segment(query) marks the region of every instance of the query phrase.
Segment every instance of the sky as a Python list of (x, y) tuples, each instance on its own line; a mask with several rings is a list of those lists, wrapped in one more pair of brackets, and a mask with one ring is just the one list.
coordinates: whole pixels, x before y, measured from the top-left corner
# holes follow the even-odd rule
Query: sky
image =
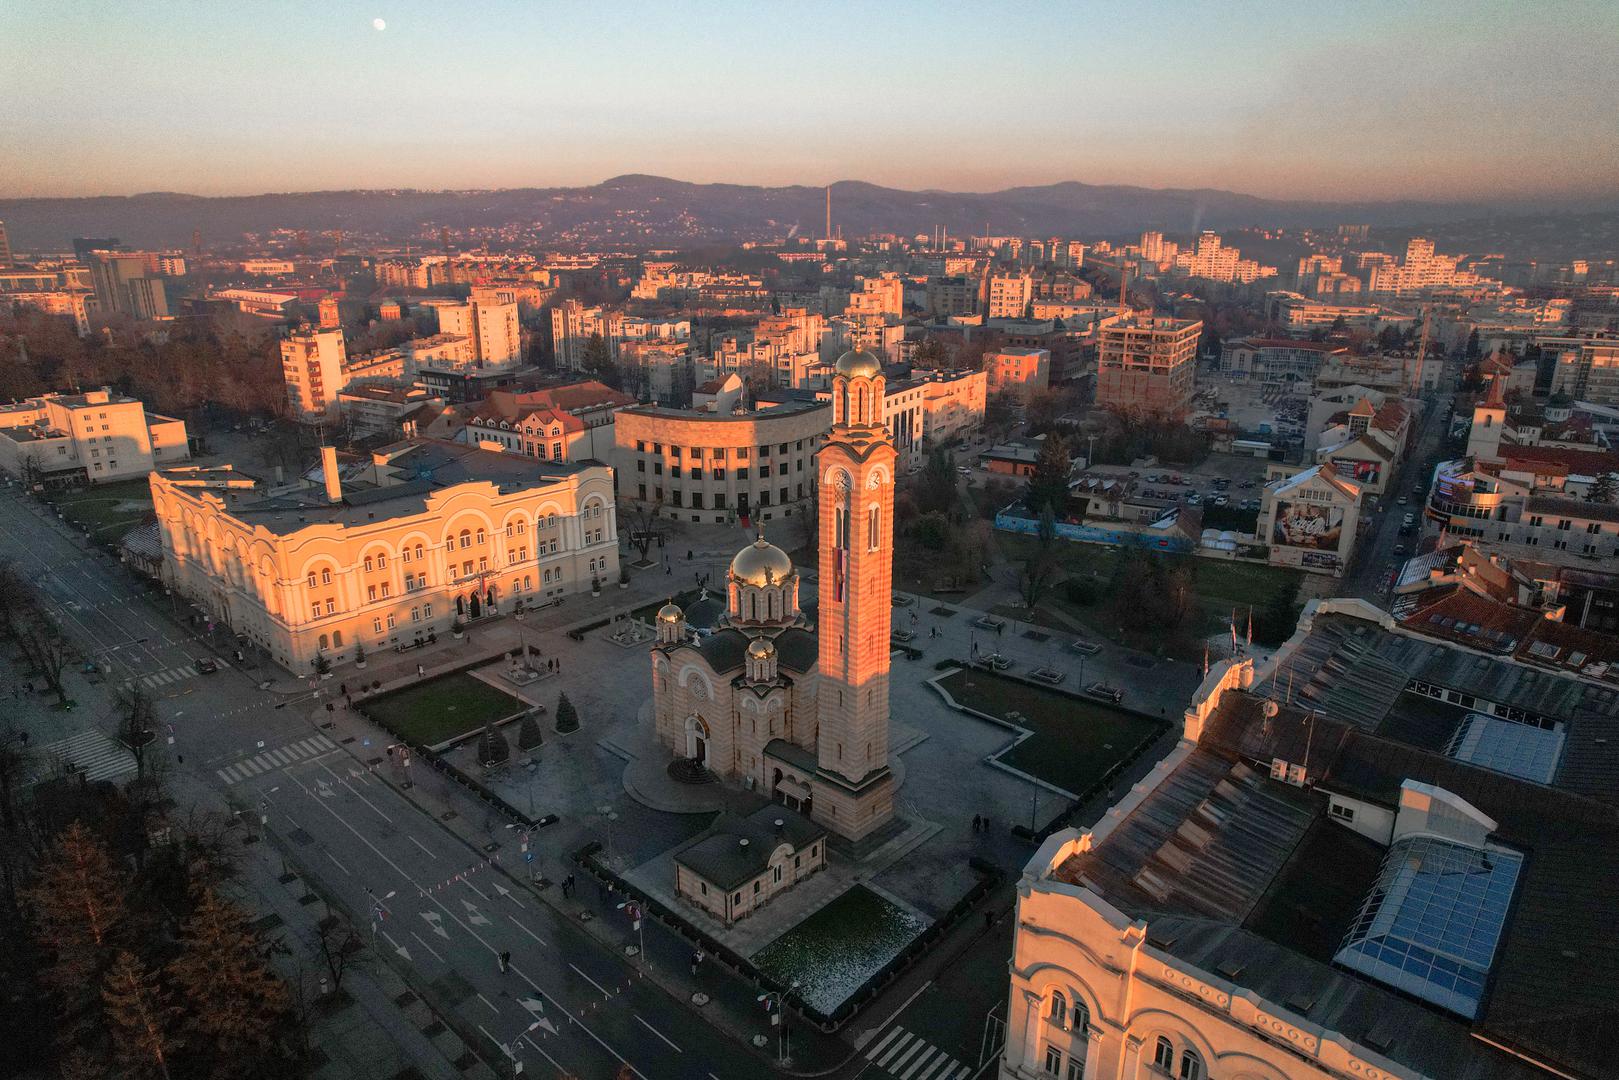
[(1215, 187), (1278, 198), (1471, 200), (1579, 197), (1619, 193), (1619, 3), (1571, 0), (1300, 3), (1041, 2), (703, 2), (699, 3), (280, 0), (115, 4), (101, 0), (0, 0), (0, 196), (120, 194), (161, 190), (209, 195), (352, 188), (487, 188), (592, 184), (628, 172), (703, 182), (816, 185), (852, 178), (895, 187), (979, 191), (1068, 180), (1153, 187)]

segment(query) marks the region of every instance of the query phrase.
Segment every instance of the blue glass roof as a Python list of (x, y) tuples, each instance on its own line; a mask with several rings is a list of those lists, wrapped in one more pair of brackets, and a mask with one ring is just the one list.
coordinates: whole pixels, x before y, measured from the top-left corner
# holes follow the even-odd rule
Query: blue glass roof
[(1544, 728), (1478, 713), (1469, 713), (1458, 725), (1446, 747), (1446, 753), (1453, 758), (1544, 784), (1552, 784), (1564, 744), (1564, 737), (1560, 724), (1555, 728)]
[(1400, 839), (1390, 846), (1377, 880), (1334, 958), (1337, 963), (1472, 1020), (1476, 1018), (1522, 862), (1521, 854), (1498, 848), (1480, 849), (1425, 835)]

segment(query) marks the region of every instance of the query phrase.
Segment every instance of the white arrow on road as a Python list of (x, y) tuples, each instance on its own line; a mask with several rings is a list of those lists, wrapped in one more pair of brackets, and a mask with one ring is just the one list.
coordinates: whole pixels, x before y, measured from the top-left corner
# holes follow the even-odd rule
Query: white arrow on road
[(462, 900), (468, 916), (468, 921), (475, 925), (490, 925), (490, 920), (485, 916), (479, 913), (475, 905), (468, 901)]
[(316, 783), (317, 792), (323, 798), (335, 798), (335, 793), (328, 782), (317, 778)]
[(493, 881), (493, 887), (499, 895), (509, 898), (520, 907), (524, 907), (521, 901), (516, 898), (512, 891), (497, 881)]
[(406, 948), (400, 945), (385, 931), (381, 931), (382, 935), (394, 948), (397, 954), (404, 958), (407, 962), (411, 962), (412, 958)]
[(447, 932), (442, 925), (442, 916), (437, 912), (422, 912), (421, 916), (430, 926), (433, 932), (442, 938), (448, 940), (449, 936)]

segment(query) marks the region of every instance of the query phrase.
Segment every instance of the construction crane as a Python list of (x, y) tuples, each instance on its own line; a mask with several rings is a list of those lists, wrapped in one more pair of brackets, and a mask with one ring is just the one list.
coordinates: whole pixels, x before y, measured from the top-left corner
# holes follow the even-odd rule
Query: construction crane
[(1425, 302), (1422, 309), (1422, 327), (1418, 345), (1412, 390), (1419, 396), (1423, 390), (1424, 372), (1427, 348), (1430, 336), (1432, 305)]
[(1097, 256), (1087, 253), (1086, 261), (1096, 263), (1116, 270), (1120, 273), (1118, 314), (1121, 318), (1128, 315), (1130, 311), (1127, 298), (1127, 286), (1130, 272), (1139, 266), (1139, 261), (1131, 257), (1124, 257), (1113, 259)]

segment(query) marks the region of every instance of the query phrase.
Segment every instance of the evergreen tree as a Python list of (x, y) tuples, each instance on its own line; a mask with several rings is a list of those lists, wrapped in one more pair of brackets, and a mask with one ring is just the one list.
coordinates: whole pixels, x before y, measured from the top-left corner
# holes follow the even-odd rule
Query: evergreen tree
[(581, 366), (594, 377), (617, 389), (617, 373), (612, 362), (610, 350), (600, 333), (593, 333), (587, 341), (582, 353)]
[(510, 747), (503, 733), (498, 730), (491, 721), (486, 723), (478, 744), (478, 761), (486, 769), (499, 767), (509, 761), (511, 754)]
[(533, 712), (526, 712), (520, 723), (518, 734), (518, 746), (521, 751), (528, 752), (538, 748), (543, 742), (543, 735)]
[(579, 726), (579, 719), (575, 708), (564, 692), (559, 698), (556, 711), (555, 730), (560, 733), (566, 733), (578, 730)]
[(1049, 510), (1054, 514), (1060, 514), (1066, 510), (1070, 464), (1065, 442), (1060, 435), (1053, 433), (1044, 437), (1039, 454), (1025, 488), (1024, 503), (1032, 513), (1038, 516)]
[(41, 864), (37, 878), (25, 893), (33, 908), (32, 920), (35, 939), (48, 958), (40, 974), (42, 985), (60, 995), (64, 1017), (79, 1018), (93, 1003), (93, 995), (113, 955), (114, 944), (127, 917), (125, 896), (126, 884), (103, 844), (77, 822), (67, 827)]
[(1588, 492), (1587, 501), (1594, 503), (1613, 504), (1619, 496), (1619, 474), (1612, 472), (1607, 472), (1599, 475)]
[(281, 1056), (277, 1042), (289, 1016), (289, 996), (285, 986), (263, 961), (256, 936), (249, 930), (244, 912), (205, 885), (198, 893), (193, 911), (181, 927), (181, 953), (168, 965), (168, 974), (184, 1012), (189, 1048), (203, 1060), (199, 1073), (219, 1077), (275, 1075)]
[(150, 971), (130, 952), (121, 950), (108, 972), (103, 986), (102, 997), (113, 1053), (126, 1077), (169, 1077), (169, 1057), (174, 1044), (170, 1031), (178, 1013), (166, 1000), (155, 973)]

